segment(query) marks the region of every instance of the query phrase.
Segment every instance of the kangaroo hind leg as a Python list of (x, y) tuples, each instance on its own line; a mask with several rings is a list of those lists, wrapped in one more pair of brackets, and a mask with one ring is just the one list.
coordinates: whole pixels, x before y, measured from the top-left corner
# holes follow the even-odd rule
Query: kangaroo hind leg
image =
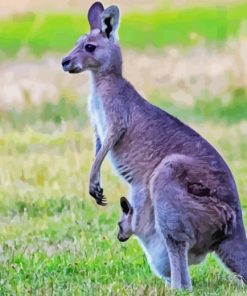
[(188, 252), (190, 244), (193, 241), (194, 233), (192, 225), (188, 221), (183, 205), (188, 198), (186, 193), (176, 180), (173, 173), (173, 167), (164, 165), (154, 177), (151, 184), (151, 196), (154, 206), (155, 223), (157, 231), (159, 231), (166, 244), (171, 268), (171, 287), (177, 289), (185, 289), (192, 290), (192, 288), (188, 266)]
[(169, 234), (165, 239), (169, 256), (171, 267), (171, 287), (175, 289), (183, 289), (192, 290), (192, 286), (189, 274), (188, 267), (188, 243), (184, 241), (177, 241), (173, 239)]

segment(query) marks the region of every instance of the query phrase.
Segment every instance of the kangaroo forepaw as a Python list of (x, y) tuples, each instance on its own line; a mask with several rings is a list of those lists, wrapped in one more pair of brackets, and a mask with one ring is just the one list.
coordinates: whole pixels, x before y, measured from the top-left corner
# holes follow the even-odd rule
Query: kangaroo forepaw
[(103, 194), (103, 189), (101, 188), (99, 183), (95, 183), (95, 184), (90, 185), (89, 194), (95, 199), (97, 204), (102, 206), (106, 206), (107, 204), (107, 202), (105, 196)]

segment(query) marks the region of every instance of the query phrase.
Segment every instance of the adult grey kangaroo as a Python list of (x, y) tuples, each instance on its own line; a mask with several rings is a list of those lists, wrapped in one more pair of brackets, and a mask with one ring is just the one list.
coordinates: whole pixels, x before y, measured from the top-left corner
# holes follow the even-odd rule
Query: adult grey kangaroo
[(141, 217), (147, 212), (150, 217), (149, 221), (155, 221), (155, 229), (146, 224), (143, 234), (147, 236), (154, 231), (158, 233), (162, 239), (164, 252), (168, 253), (169, 260), (163, 261), (166, 267), (164, 272), (171, 276), (171, 287), (176, 288), (191, 288), (188, 270), (188, 252), (199, 258), (212, 251), (216, 252), (228, 268), (247, 283), (247, 242), (238, 194), (233, 177), (228, 167), (220, 155), (209, 143), (193, 130), (171, 115), (146, 101), (122, 75), (122, 58), (117, 36), (117, 31), (119, 23), (119, 9), (115, 6), (111, 6), (105, 9), (100, 2), (95, 2), (88, 11), (88, 20), (91, 28), (90, 33), (82, 36), (77, 42), (76, 46), (62, 61), (63, 70), (72, 73), (77, 73), (87, 70), (91, 72), (91, 95), (89, 99), (89, 110), (96, 137), (96, 157), (91, 169), (89, 191), (99, 205), (107, 205), (100, 183), (100, 169), (104, 158), (108, 153), (112, 164), (120, 175), (128, 182), (131, 193), (131, 205), (134, 210), (134, 216), (132, 220), (132, 229), (138, 229), (143, 226)]

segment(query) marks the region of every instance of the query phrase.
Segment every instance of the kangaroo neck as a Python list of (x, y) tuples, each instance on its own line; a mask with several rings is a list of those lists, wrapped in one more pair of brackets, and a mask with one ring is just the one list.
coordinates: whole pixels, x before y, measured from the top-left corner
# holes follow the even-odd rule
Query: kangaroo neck
[(93, 89), (93, 91), (99, 94), (103, 95), (107, 92), (108, 94), (110, 90), (115, 88), (116, 86), (117, 88), (118, 82), (122, 79), (123, 79), (121, 74), (118, 74), (110, 72), (91, 72), (91, 85)]
[(101, 105), (105, 110), (110, 108), (111, 109), (112, 107), (117, 101), (122, 100), (122, 96), (118, 96), (121, 91), (123, 84), (124, 79), (123, 79), (122, 75), (121, 75), (114, 73), (92, 73), (91, 76), (91, 99), (95, 102), (97, 106)]
[(108, 92), (112, 89), (117, 88), (120, 83), (123, 79), (121, 71), (116, 71), (112, 69), (108, 71), (103, 71), (91, 72), (91, 80), (93, 88), (94, 91), (102, 95), (107, 91)]

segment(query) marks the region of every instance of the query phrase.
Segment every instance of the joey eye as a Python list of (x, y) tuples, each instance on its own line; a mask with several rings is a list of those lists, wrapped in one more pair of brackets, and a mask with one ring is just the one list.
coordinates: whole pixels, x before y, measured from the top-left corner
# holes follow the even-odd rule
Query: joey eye
[(94, 51), (96, 48), (96, 46), (92, 44), (86, 44), (85, 46), (85, 50), (88, 52), (94, 52)]

